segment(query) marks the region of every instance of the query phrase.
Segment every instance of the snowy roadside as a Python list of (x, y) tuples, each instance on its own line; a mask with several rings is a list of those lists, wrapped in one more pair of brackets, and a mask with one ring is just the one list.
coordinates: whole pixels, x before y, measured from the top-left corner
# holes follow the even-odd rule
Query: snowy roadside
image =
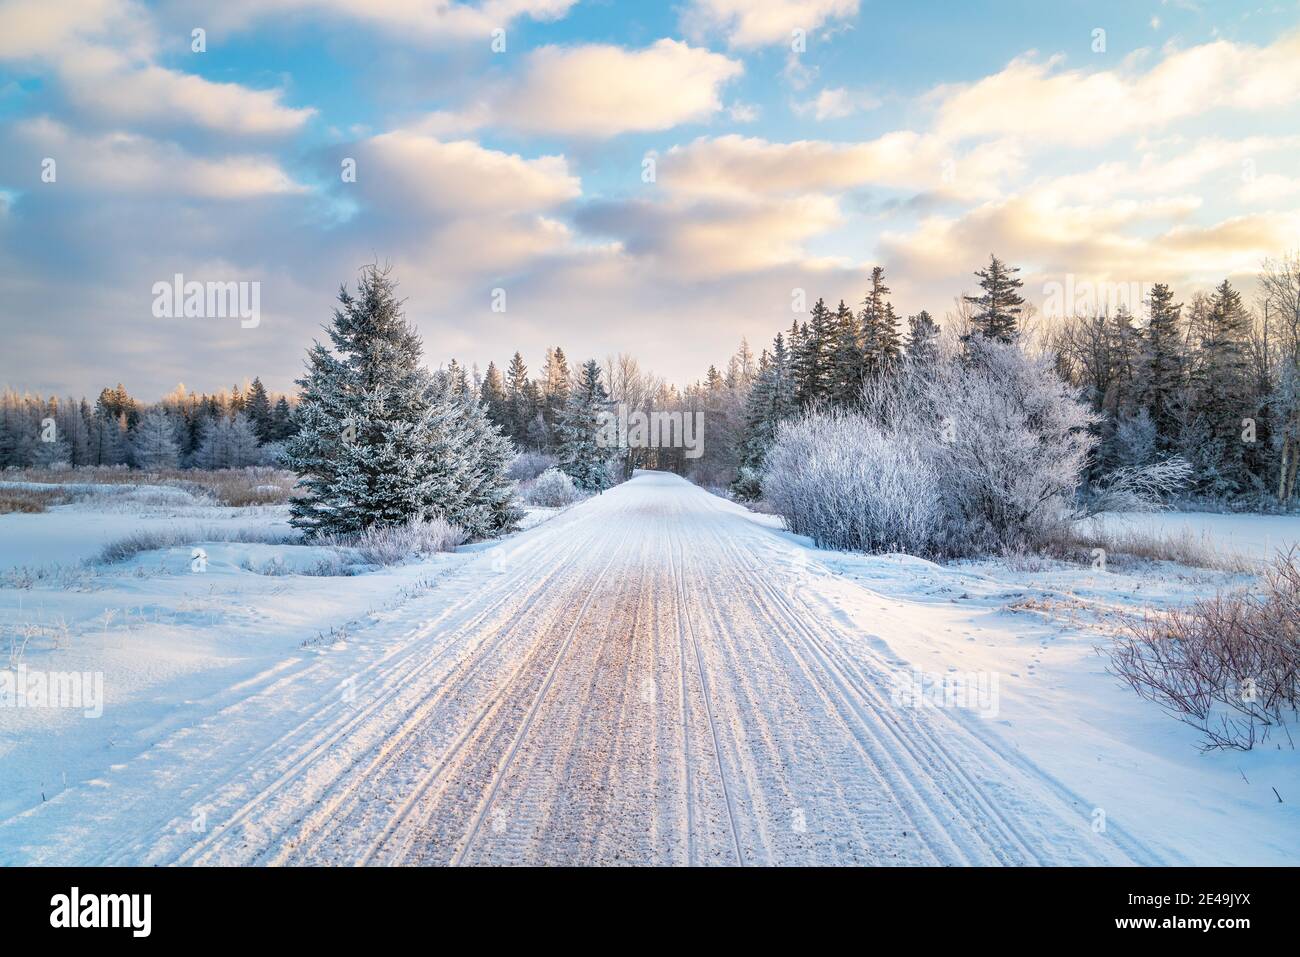
[[(948, 709), (977, 733), (996, 737), (1094, 804), (1095, 820), (1120, 825), (1163, 852), (1168, 860), (1200, 864), (1296, 864), (1300, 857), (1300, 762), (1284, 735), (1250, 751), (1200, 751), (1200, 735), (1139, 696), (1108, 671), (1104, 650), (1125, 621), (1149, 608), (1172, 607), (1223, 591), (1250, 587), (1252, 576), (1160, 563), (1140, 563), (1104, 570), (1047, 560), (965, 562), (944, 566), (906, 555), (873, 556), (817, 550), (809, 540), (787, 533), (776, 516), (746, 512), (749, 518), (792, 546), (782, 558), (806, 601), (862, 634), (864, 644), (887, 657), (902, 675), (946, 676), (997, 675), (997, 715), (983, 717), (969, 709)], [(1260, 560), (1300, 540), (1300, 521), (1260, 516), (1166, 514), (1109, 518), (1178, 533), (1185, 527)]]
[[(126, 762), (173, 729), (196, 723), (237, 699), (259, 675), (285, 674), (321, 655), (344, 653), (353, 642), (375, 640), (373, 625), (390, 620), (404, 605), (437, 589), (444, 576), (501, 543), (481, 543), (402, 565), (383, 568), (352, 565), (334, 549), (296, 544), (264, 544), (201, 540), (204, 530), (236, 531), (273, 538), (291, 533), (285, 506), (230, 508), (204, 504), (170, 488), (157, 498), (129, 486), (97, 486), (88, 498), (38, 514), (0, 514), (0, 667), (24, 676), (92, 675), (102, 682), (101, 716), (86, 717), (90, 708), (0, 707), (0, 817), (10, 816)], [(93, 561), (104, 546), (136, 532), (164, 532), (193, 529), (204, 560), (196, 565), (192, 546), (152, 549), (108, 566)], [(523, 525), (532, 528), (562, 510), (528, 508)]]

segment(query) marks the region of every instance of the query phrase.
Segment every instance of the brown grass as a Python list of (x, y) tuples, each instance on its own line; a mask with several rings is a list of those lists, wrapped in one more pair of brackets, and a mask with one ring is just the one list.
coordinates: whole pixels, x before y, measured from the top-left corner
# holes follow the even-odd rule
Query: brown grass
[[(0, 477), (5, 481), (37, 482), (51, 484), (155, 485), (178, 488), (230, 507), (284, 504), (291, 498), (295, 481), (294, 473), (270, 467), (208, 471), (200, 470), (176, 470), (143, 471), (120, 468), (88, 468), (53, 470), (26, 469), (6, 471)], [(1, 495), (14, 490), (2, 490)]]
[(0, 488), (0, 514), (15, 513), (25, 513), (32, 514), (45, 512), (49, 506), (63, 504), (70, 500), (70, 496), (64, 491), (57, 489), (44, 489)]
[(1263, 563), (1248, 556), (1216, 548), (1213, 543), (1186, 530), (1176, 533), (1160, 533), (1135, 529), (1115, 529), (1099, 530), (1095, 527), (1074, 526), (1064, 531), (1061, 538), (1054, 542), (1051, 550), (1054, 555), (1071, 561), (1090, 562), (1093, 548), (1105, 549), (1107, 564), (1118, 567), (1136, 561), (1165, 561), (1198, 568), (1234, 573), (1258, 574)]

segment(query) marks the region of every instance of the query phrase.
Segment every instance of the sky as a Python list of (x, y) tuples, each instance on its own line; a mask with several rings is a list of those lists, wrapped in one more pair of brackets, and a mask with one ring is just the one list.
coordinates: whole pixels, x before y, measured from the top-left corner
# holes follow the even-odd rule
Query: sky
[[(533, 370), (557, 344), (574, 361), (624, 352), (679, 385), (697, 380), (746, 338), (757, 352), (819, 296), (859, 304), (872, 265), (883, 264), (900, 315), (926, 309), (941, 319), (992, 253), (1020, 267), (1027, 300), (1046, 308), (1054, 289), (1127, 289), (1168, 281), (1183, 300), (1229, 276), (1247, 287), (1261, 260), (1300, 248), (1300, 16), (1297, 2), (872, 2), (868, 0), (683, 0), (675, 5), (587, 0), (225, 0), (0, 0), (0, 386), (81, 396), (121, 380), (138, 397), (151, 400), (181, 383), (202, 392), (260, 376), (272, 390), (290, 390), (343, 285), (368, 263), (389, 264), (432, 364), (506, 362), (517, 348)], [(157, 283), (257, 283), (258, 319), (159, 314)]]

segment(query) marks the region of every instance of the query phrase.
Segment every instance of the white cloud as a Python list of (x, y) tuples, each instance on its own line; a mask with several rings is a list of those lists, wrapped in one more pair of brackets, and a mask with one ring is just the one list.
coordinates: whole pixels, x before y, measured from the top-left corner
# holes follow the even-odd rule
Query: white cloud
[(519, 75), (488, 91), (482, 100), (457, 113), (434, 113), (423, 127), (435, 135), (468, 130), (491, 124), (526, 133), (553, 133), (598, 138), (627, 132), (665, 130), (683, 123), (706, 121), (722, 110), (721, 87), (744, 71), (739, 61), (671, 39), (662, 39), (639, 51), (600, 43), (573, 47), (546, 46), (532, 52)]
[(65, 55), (70, 47), (109, 33), (115, 34), (119, 42), (127, 41), (133, 48), (140, 49), (148, 45), (147, 17), (137, 5), (126, 0), (6, 0), (0, 3), (0, 60), (57, 59)]
[(1258, 205), (1274, 203), (1300, 194), (1300, 178), (1290, 177), (1279, 174), (1266, 174), (1244, 181), (1235, 194), (1240, 202), (1251, 205)]
[(837, 192), (872, 185), (894, 188), (928, 190), (955, 195), (986, 196), (996, 192), (998, 177), (1019, 169), (1019, 155), (1012, 143), (985, 144), (959, 157), (937, 137), (900, 130), (863, 143), (840, 144), (823, 141), (769, 142), (763, 139), (733, 135), (702, 139), (668, 150), (659, 164), (659, 181), (667, 190), (684, 195), (724, 197), (792, 194), (810, 192)]
[(194, 125), (236, 134), (282, 133), (297, 130), (315, 113), (311, 108), (289, 108), (281, 102), (283, 94), (277, 90), (255, 90), (233, 83), (221, 83), (156, 65), (157, 41), (146, 10), (128, 0), (63, 0), (57, 4), (40, 0), (10, 0), (0, 4), (0, 59), (49, 65), (72, 100), (97, 117), (113, 121), (145, 121)]
[(305, 188), (293, 181), (273, 159), (250, 155), (236, 155), (211, 158), (192, 155), (177, 145), (130, 133), (114, 132), (98, 135), (84, 136), (45, 116), (15, 124), (18, 138), (57, 162), (58, 189), (113, 191), (126, 193), (193, 196), (220, 199), (238, 199), (305, 192)]
[(384, 206), (403, 216), (424, 219), (430, 214), (462, 216), (483, 214), (526, 215), (550, 210), (581, 195), (580, 181), (570, 174), (564, 157), (543, 157), (532, 159), (487, 149), (472, 141), (445, 142), (417, 132), (400, 130), (373, 137), (359, 145), (357, 182), (370, 203)]
[(795, 112), (801, 114), (812, 113), (817, 121), (843, 118), (862, 110), (870, 110), (879, 106), (881, 101), (865, 91), (856, 91), (841, 87), (822, 89), (815, 99), (794, 103)]
[(1022, 56), (999, 72), (969, 85), (939, 87), (931, 96), (940, 105), (935, 132), (950, 140), (1003, 134), (1031, 137), (1053, 146), (1092, 145), (1138, 131), (1154, 129), (1220, 107), (1252, 112), (1289, 106), (1300, 94), (1300, 34), (1292, 34), (1264, 47), (1219, 41), (1172, 52), (1145, 73), (1137, 67), (1146, 58), (1134, 55), (1119, 69), (1095, 71), (1061, 70), (1061, 56), (1043, 62)]
[(72, 100), (113, 120), (165, 122), (197, 126), (237, 134), (289, 133), (302, 127), (316, 111), (311, 108), (293, 108), (283, 105), (280, 90), (255, 90), (233, 83), (220, 83), (155, 65), (132, 65), (108, 49), (88, 49), (59, 63), (60, 76)]
[(828, 21), (852, 19), (858, 12), (859, 0), (729, 0), (692, 0), (682, 13), (681, 28), (689, 35), (725, 34), (732, 47), (757, 47), (791, 42), (792, 31), (799, 29), (809, 36)]
[(685, 280), (710, 279), (804, 263), (808, 258), (802, 246), (807, 240), (841, 224), (844, 219), (834, 197), (810, 194), (797, 196), (703, 200), (675, 198), (662, 202), (639, 201), (598, 205), (580, 215), (579, 222), (585, 229), (619, 238), (622, 249), (667, 276)]
[(219, 5), (199, 0), (177, 4), (202, 14), (202, 21), (233, 29), (242, 28), (265, 19), (323, 15), (336, 19), (367, 24), (398, 38), (425, 41), (482, 39), (484, 50), (488, 48), (491, 31), (505, 28), (522, 16), (537, 21), (553, 21), (564, 17), (578, 0), (485, 0), (475, 3), (446, 0), (303, 0), (231, 0)]

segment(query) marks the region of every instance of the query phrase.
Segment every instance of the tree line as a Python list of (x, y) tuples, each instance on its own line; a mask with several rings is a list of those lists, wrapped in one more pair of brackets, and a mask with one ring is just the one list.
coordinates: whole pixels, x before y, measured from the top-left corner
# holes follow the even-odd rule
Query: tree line
[(133, 398), (122, 383), (103, 389), (95, 400), (21, 394), (9, 389), (0, 394), (0, 468), (126, 466), (148, 469), (195, 468), (226, 468), (275, 463), (281, 444), (296, 432), (291, 397), (269, 393), (257, 377), (250, 383), (209, 394), (190, 392), (182, 384), (154, 404)]

